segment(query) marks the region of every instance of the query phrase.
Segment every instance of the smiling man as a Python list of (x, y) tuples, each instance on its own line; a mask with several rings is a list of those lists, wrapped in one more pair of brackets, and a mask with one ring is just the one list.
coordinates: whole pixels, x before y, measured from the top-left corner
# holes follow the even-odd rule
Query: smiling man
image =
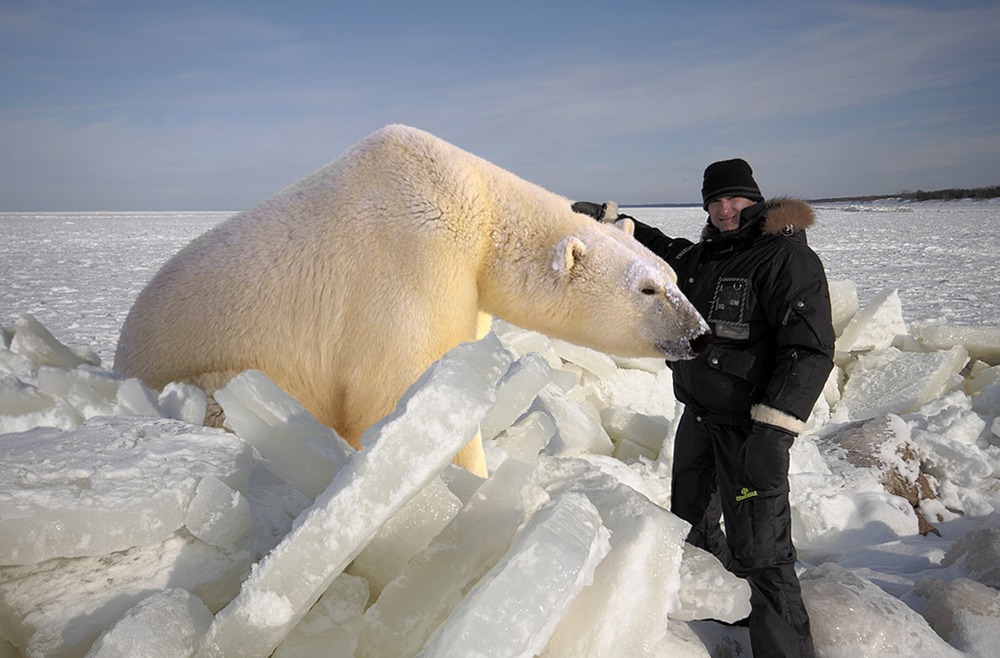
[[(635, 238), (666, 261), (677, 272), (679, 288), (706, 319), (713, 333), (713, 342), (694, 360), (672, 363), (675, 397), (686, 406), (675, 436), (672, 472), (671, 511), (693, 525), (687, 541), (715, 554), (728, 569), (750, 582), (752, 611), (748, 621), (754, 658), (814, 656), (809, 620), (796, 576), (788, 491), (789, 451), (797, 434), (802, 431), (831, 371), (835, 337), (827, 282), (822, 262), (806, 243), (804, 230), (814, 222), (814, 213), (806, 202), (792, 199), (764, 200), (747, 161), (732, 159), (711, 164), (704, 172), (703, 205), (709, 216), (699, 242), (669, 236), (630, 217), (618, 215), (614, 204), (575, 203), (574, 208), (605, 221), (632, 220)], [(725, 534), (720, 527), (720, 513), (725, 521)]]
[(703, 194), (704, 208), (708, 211), (710, 223), (723, 233), (740, 228), (741, 212), (764, 199), (753, 177), (750, 165), (742, 159), (734, 159), (714, 163), (707, 168), (704, 175)]
[[(814, 656), (809, 621), (797, 580), (788, 495), (789, 451), (796, 435), (801, 432), (832, 368), (834, 340), (828, 287), (822, 262), (807, 245), (804, 230), (814, 222), (814, 211), (802, 200), (782, 199), (766, 202), (746, 161), (739, 158), (712, 163), (704, 172), (702, 195), (708, 220), (699, 243), (668, 238), (657, 229), (636, 223), (635, 237), (668, 262), (677, 271), (680, 288), (709, 323), (715, 337), (711, 347), (696, 360), (673, 366), (676, 397), (686, 406), (675, 437), (671, 511), (693, 524), (688, 541), (715, 553), (730, 570), (748, 580), (751, 586), (750, 636), (754, 657)], [(720, 529), (720, 505), (726, 531)]]

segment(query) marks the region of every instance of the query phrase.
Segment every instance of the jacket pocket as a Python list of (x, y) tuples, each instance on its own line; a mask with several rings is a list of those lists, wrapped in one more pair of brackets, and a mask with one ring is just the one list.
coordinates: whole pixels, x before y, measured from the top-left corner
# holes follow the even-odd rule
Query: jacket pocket
[(739, 566), (747, 570), (766, 568), (783, 564), (795, 563), (796, 555), (791, 536), (791, 520), (788, 496), (785, 492), (762, 493), (735, 504), (732, 522), (735, 539), (735, 559)]
[(833, 329), (829, 296), (822, 289), (816, 290), (820, 283), (796, 292), (788, 301), (782, 320), (783, 331), (787, 336), (786, 342), (804, 345), (815, 344), (832, 350), (836, 337)]
[(754, 371), (756, 357), (745, 350), (732, 350), (714, 346), (710, 346), (706, 359), (709, 368), (757, 385), (761, 385), (759, 374)]

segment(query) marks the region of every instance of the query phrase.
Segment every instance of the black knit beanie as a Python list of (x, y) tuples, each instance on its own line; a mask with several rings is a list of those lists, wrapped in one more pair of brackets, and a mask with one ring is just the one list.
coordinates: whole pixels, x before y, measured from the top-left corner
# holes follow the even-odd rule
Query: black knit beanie
[(742, 159), (737, 158), (713, 163), (705, 169), (702, 191), (703, 201), (703, 208), (707, 210), (709, 203), (716, 199), (723, 197), (742, 197), (755, 201), (762, 201), (763, 197), (757, 184), (753, 177), (751, 166)]

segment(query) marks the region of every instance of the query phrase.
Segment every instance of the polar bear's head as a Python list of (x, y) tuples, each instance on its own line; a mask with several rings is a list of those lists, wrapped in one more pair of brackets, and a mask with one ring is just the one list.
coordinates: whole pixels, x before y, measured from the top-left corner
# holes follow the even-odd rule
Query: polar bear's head
[(521, 327), (622, 357), (661, 357), (671, 360), (691, 359), (703, 350), (712, 339), (708, 325), (675, 284), (678, 280), (672, 268), (636, 241), (627, 231), (610, 224), (601, 224), (573, 213), (550, 222), (535, 222), (526, 230), (510, 230), (493, 238), (494, 250), (487, 276), (481, 277), (479, 292), (483, 310)]
[(640, 245), (625, 231), (613, 227), (590, 224), (587, 230), (565, 237), (552, 246), (552, 266), (553, 288), (562, 296), (556, 316), (562, 316), (562, 327), (549, 330), (550, 334), (612, 354), (623, 356), (660, 356), (670, 360), (690, 359), (702, 351), (711, 340), (710, 330), (702, 317), (676, 286), (677, 276), (667, 264)]

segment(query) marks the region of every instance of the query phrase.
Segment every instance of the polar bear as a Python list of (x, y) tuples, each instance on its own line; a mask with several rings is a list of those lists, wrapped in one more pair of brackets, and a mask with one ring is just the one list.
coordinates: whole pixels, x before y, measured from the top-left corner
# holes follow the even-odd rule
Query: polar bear
[[(211, 395), (242, 370), (260, 370), (359, 450), (362, 431), (392, 410), (404, 392), (428, 366), (458, 344), (485, 336), (494, 315), (522, 327), (621, 356), (660, 356), (675, 360), (691, 358), (708, 342), (709, 327), (677, 288), (674, 271), (625, 232), (572, 211), (571, 202), (421, 130), (391, 124), (360, 141), (331, 163), (287, 189), (211, 229), (170, 258), (138, 296), (123, 325), (115, 356), (114, 371), (159, 389), (173, 380), (193, 384)], [(456, 463), (485, 476), (481, 444), (475, 439), (456, 458)]]

